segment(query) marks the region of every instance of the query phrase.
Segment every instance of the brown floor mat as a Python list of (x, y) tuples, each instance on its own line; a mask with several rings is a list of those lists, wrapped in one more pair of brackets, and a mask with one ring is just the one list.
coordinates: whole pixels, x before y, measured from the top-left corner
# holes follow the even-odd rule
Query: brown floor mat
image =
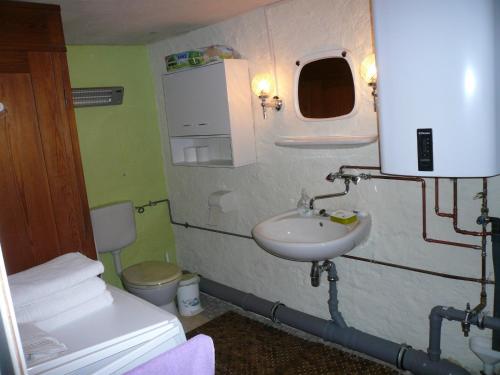
[(211, 336), (215, 344), (216, 366), (216, 374), (221, 375), (320, 375), (336, 375), (355, 374), (364, 375), (397, 374), (398, 372), (379, 364), (349, 353), (344, 352), (321, 344), (308, 341), (232, 312), (228, 312), (188, 333), (189, 338), (201, 333)]

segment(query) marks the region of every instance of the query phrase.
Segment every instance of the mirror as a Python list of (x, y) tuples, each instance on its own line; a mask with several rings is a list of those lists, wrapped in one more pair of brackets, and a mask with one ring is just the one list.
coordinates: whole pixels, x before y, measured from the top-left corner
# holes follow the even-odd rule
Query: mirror
[(296, 62), (297, 68), (295, 80), (295, 104), (297, 115), (302, 119), (308, 121), (335, 119), (347, 116), (354, 112), (356, 102), (355, 95), (354, 79), (349, 59), (346, 51), (342, 50), (338, 50), (307, 57)]

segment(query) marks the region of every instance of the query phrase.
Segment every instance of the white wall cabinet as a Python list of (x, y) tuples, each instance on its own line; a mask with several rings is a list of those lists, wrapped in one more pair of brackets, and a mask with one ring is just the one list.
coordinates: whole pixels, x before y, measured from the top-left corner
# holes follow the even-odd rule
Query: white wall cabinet
[[(179, 165), (221, 167), (236, 167), (256, 162), (253, 119), (252, 115), (248, 65), (247, 60), (233, 59), (227, 59), (222, 62), (191, 69), (165, 74), (163, 78), (167, 120), (172, 156), (172, 164)], [(184, 149), (191, 147), (208, 147), (209, 161), (185, 161), (184, 156)]]

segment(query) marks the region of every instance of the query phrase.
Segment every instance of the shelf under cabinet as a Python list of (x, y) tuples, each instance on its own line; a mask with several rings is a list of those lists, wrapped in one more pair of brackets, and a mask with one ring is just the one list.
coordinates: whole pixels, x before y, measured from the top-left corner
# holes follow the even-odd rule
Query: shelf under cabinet
[(214, 159), (216, 160), (212, 160), (205, 162), (179, 162), (173, 163), (174, 165), (179, 166), (203, 167), (230, 167), (228, 168), (234, 167), (233, 162), (232, 160)]
[[(214, 135), (216, 136), (177, 137), (170, 137), (170, 141), (172, 153), (172, 164), (178, 166), (192, 166), (215, 167), (235, 167), (234, 163), (232, 150), (231, 137), (226, 135)], [(200, 162), (199, 161), (195, 162), (186, 161), (184, 157), (184, 148), (208, 147), (209, 160)]]

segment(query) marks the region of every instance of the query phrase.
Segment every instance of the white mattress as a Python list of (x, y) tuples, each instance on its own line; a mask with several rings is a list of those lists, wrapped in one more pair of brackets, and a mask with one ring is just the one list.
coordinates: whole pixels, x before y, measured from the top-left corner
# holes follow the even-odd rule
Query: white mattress
[(113, 304), (63, 327), (47, 332), (52, 336), (65, 344), (68, 350), (58, 357), (35, 365), (27, 369), (30, 375), (41, 374), (121, 374), (186, 341), (185, 335), (181, 324), (175, 316), (155, 306), (124, 291), (108, 285), (108, 289), (113, 296), (114, 300)]

